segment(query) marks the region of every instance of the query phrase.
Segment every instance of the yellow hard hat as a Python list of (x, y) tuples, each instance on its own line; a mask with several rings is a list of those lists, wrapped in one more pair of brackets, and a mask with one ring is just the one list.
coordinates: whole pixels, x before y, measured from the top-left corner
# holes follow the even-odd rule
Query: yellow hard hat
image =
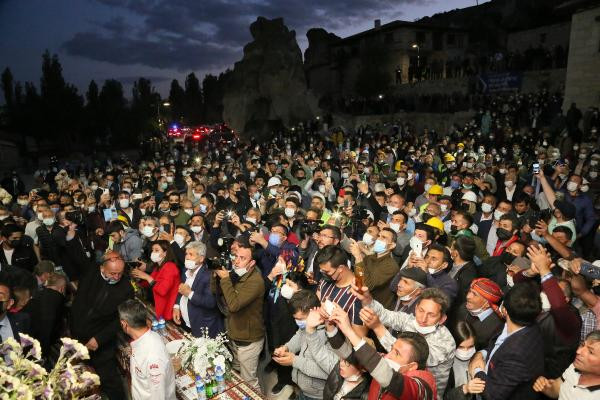
[(459, 147), (465, 148), (464, 147), (466, 146), (461, 142), (456, 145)]
[(432, 185), (428, 192), (428, 194), (435, 195), (442, 195), (443, 193), (443, 189), (441, 186), (436, 184), (437, 185)]
[(425, 224), (437, 229), (442, 232), (444, 231), (444, 223), (437, 217), (431, 217)]
[(455, 157), (449, 153), (448, 153), (444, 155), (444, 161), (447, 162), (451, 162), (455, 161)]
[(400, 171), (402, 167), (403, 161), (404, 160), (398, 160), (395, 164), (395, 171)]

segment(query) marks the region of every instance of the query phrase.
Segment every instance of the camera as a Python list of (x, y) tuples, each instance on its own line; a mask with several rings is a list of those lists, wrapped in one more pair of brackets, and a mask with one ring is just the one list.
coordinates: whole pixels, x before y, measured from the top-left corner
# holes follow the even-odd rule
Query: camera
[(76, 210), (74, 211), (70, 211), (65, 213), (65, 217), (67, 220), (72, 222), (79, 226), (84, 225), (84, 219), (83, 215), (81, 211)]
[(321, 221), (315, 220), (305, 220), (300, 223), (299, 230), (299, 232), (301, 237), (311, 236), (315, 233), (321, 231), (320, 224)]
[(232, 270), (232, 261), (230, 257), (230, 251), (234, 238), (230, 236), (222, 237), (217, 240), (217, 249), (219, 252), (219, 256), (211, 258), (207, 258), (206, 262), (208, 269), (212, 270), (223, 269), (230, 271)]
[(551, 215), (551, 211), (548, 209), (544, 210), (542, 210), (533, 212), (531, 216), (529, 217), (528, 222), (529, 226), (533, 229), (535, 229), (535, 227), (538, 221), (542, 220), (546, 222), (550, 219)]

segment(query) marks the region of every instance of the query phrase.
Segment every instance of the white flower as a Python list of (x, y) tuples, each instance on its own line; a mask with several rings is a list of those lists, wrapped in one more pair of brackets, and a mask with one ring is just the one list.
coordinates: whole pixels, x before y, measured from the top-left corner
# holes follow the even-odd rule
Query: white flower
[(219, 355), (213, 359), (213, 364), (216, 368), (217, 366), (221, 367), (222, 370), (225, 371), (225, 363), (226, 361), (224, 356), (223, 355)]

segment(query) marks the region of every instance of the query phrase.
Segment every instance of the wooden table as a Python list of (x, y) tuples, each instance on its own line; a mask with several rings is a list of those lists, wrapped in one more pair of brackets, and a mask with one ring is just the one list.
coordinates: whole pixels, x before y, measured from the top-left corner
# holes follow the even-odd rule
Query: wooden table
[[(224, 392), (216, 396), (211, 397), (211, 399), (224, 400), (240, 400), (247, 399), (256, 400), (267, 399), (254, 388), (243, 381), (237, 372), (230, 370), (230, 377), (226, 382), (227, 388)], [(195, 383), (189, 375), (183, 370), (179, 370), (176, 374), (176, 386), (177, 398), (181, 400), (196, 400), (196, 394)], [(131, 351), (130, 340), (125, 334), (119, 334), (118, 341), (117, 359), (120, 368), (124, 376), (130, 381), (130, 361)], [(174, 340), (185, 339), (192, 340), (193, 336), (171, 322), (167, 322), (166, 331), (167, 335), (163, 337), (165, 344)], [(156, 318), (152, 305), (142, 302), (147, 309), (151, 319)]]

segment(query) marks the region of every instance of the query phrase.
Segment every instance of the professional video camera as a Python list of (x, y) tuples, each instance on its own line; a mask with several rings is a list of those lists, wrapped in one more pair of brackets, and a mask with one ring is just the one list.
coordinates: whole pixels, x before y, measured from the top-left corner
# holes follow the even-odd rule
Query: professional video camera
[(72, 222), (79, 226), (80, 226), (84, 225), (85, 221), (82, 212), (78, 210), (74, 210), (76, 211), (70, 211), (65, 213), (65, 217), (67, 220)]
[(206, 259), (207, 268), (213, 270), (220, 269), (224, 269), (230, 271), (232, 270), (232, 261), (230, 256), (231, 246), (234, 240), (234, 238), (230, 236), (225, 236), (227, 237), (222, 237), (217, 240), (217, 249), (219, 252), (219, 256), (211, 258)]
[(311, 236), (315, 233), (319, 232), (321, 229), (320, 225), (321, 221), (317, 220), (303, 220), (300, 224), (298, 229), (298, 233), (299, 233), (301, 238), (303, 238), (307, 236)]

